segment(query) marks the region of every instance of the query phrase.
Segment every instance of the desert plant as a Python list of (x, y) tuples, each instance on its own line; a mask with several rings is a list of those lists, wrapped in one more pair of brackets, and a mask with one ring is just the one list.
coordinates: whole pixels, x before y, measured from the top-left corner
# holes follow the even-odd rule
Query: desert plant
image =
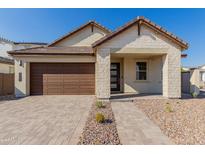
[(168, 112), (173, 112), (172, 106), (168, 103), (166, 103), (165, 111)]
[(194, 92), (190, 94), (193, 96), (191, 97), (196, 98), (198, 96), (196, 92)]
[(97, 113), (96, 116), (96, 121), (99, 123), (103, 123), (105, 120), (105, 118), (103, 114), (101, 113)]
[(103, 101), (97, 101), (96, 104), (97, 107), (100, 108), (104, 108), (105, 107), (102, 102)]

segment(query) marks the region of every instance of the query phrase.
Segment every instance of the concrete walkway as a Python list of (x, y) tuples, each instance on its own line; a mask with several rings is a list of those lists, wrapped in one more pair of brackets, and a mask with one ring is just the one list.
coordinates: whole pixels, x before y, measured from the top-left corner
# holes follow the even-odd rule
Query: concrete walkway
[(95, 98), (94, 96), (74, 96), (76, 95), (70, 96), (66, 95), (58, 96), (54, 96), (31, 96), (24, 98), (16, 100), (6, 101), (1, 101), (0, 108), (0, 144), (44, 144), (77, 144), (77, 143), (82, 132), (90, 109), (93, 102)]
[(158, 126), (157, 126), (142, 112), (131, 102), (112, 102), (112, 107), (116, 121), (117, 125), (117, 128), (121, 143), (127, 145), (135, 145), (133, 144), (142, 145), (148, 145), (152, 144), (156, 145), (161, 144), (172, 144), (167, 137), (163, 134)]

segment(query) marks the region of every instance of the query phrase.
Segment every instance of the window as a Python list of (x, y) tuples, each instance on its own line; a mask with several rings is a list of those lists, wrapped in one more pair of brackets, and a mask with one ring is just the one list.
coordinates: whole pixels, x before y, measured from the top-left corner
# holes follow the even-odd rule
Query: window
[(147, 80), (147, 63), (145, 62), (137, 62), (136, 65), (136, 80)]
[(19, 74), (18, 79), (20, 83), (22, 80), (22, 73), (20, 71)]
[(21, 59), (19, 62), (19, 66), (23, 66), (23, 63)]

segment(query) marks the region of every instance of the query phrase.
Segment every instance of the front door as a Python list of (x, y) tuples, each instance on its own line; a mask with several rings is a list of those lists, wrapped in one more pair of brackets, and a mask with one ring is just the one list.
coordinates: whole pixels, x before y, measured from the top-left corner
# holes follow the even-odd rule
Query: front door
[(111, 85), (111, 91), (120, 91), (120, 63), (111, 63), (110, 71), (111, 79), (110, 77)]

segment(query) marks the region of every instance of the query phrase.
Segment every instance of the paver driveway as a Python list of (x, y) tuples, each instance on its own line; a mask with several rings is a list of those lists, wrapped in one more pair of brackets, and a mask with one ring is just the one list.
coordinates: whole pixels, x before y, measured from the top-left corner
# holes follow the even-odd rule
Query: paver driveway
[(172, 144), (169, 140), (167, 136), (164, 135), (161, 131), (158, 126), (157, 126), (143, 113), (131, 102), (112, 102), (112, 107), (114, 114), (116, 120), (118, 133), (122, 144), (130, 145), (137, 144), (137, 145), (141, 144), (145, 145), (150, 144), (155, 144), (153, 145), (160, 144)]
[(31, 96), (23, 99), (8, 101), (0, 101), (0, 144), (76, 144), (81, 134), (92, 103), (94, 100), (94, 96)]

